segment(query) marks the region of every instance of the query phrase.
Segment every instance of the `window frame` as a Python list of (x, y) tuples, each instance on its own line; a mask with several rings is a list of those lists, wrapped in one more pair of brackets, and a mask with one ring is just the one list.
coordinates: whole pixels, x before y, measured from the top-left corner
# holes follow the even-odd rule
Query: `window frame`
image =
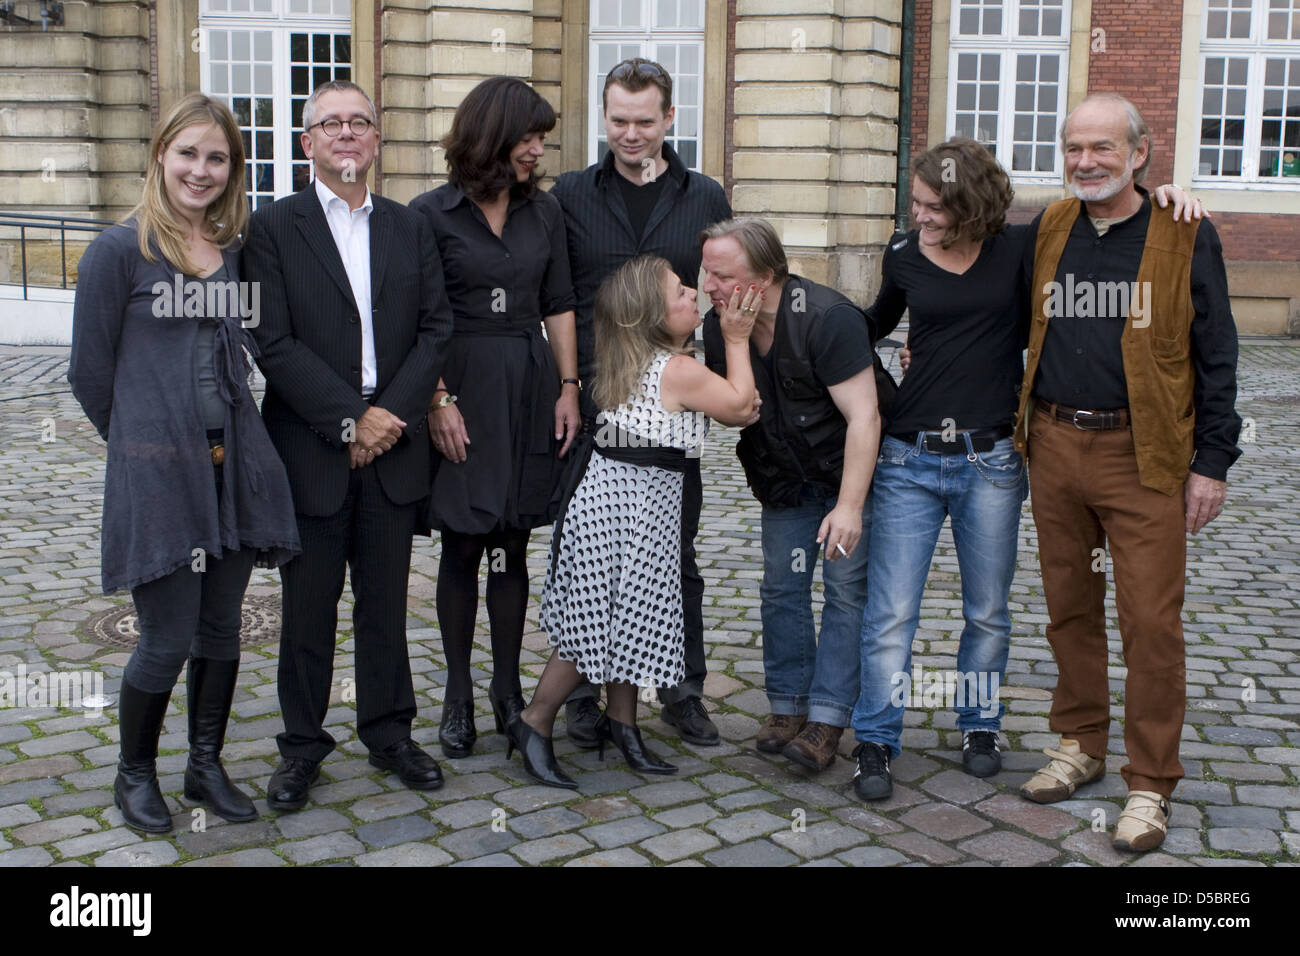
[[(1250, 8), (1250, 36), (1241, 38), (1208, 37), (1211, 9), (1207, 1), (1202, 9), (1202, 23), (1197, 54), (1197, 101), (1192, 154), (1192, 185), (1202, 188), (1292, 193), (1300, 191), (1300, 177), (1262, 176), (1257, 167), (1262, 146), (1265, 64), (1268, 59), (1300, 60), (1300, 39), (1269, 39), (1267, 35), (1269, 0), (1252, 0)], [(1232, 59), (1246, 59), (1247, 73), (1242, 144), (1242, 173), (1236, 176), (1200, 172), (1200, 155), (1203, 147), (1203, 128), (1205, 121), (1205, 70), (1209, 59), (1222, 59), (1226, 62)], [(1286, 99), (1284, 95), (1282, 119), (1286, 120)]]
[[(256, 201), (251, 158), (246, 158), (245, 190), (252, 210), (294, 193), (294, 167), (303, 163), (294, 157), (294, 143), (299, 131), (293, 124), (293, 110), (291, 36), (297, 33), (352, 37), (352, 14), (307, 15), (289, 12), (291, 0), (272, 0), (272, 11), (211, 12), (205, 0), (200, 6), (199, 29), (199, 62), (200, 90), (221, 100), (233, 109), (234, 92), (214, 93), (211, 89), (211, 53), (210, 30), (264, 31), (271, 33), (271, 65), (273, 117), (272, 124), (272, 168), (273, 186), (270, 199)], [(348, 63), (349, 77), (355, 74), (356, 50), (352, 48), (352, 58)], [(251, 64), (265, 62), (249, 58)], [(252, 127), (257, 127), (255, 114)]]
[[(597, 17), (600, 0), (590, 0), (588, 7), (588, 32), (586, 43), (589, 67), (587, 80), (588, 102), (597, 107), (587, 110), (587, 164), (595, 164), (602, 158), (600, 147), (604, 142), (603, 109), (602, 94), (606, 72), (599, 69), (598, 45), (616, 43), (626, 46), (635, 45), (638, 51), (632, 55), (660, 62), (657, 47), (662, 44), (676, 46), (695, 45), (698, 55), (698, 101), (684, 104), (696, 110), (695, 163), (685, 163), (687, 168), (697, 172), (703, 172), (705, 131), (705, 68), (707, 48), (708, 0), (698, 0), (701, 13), (699, 27), (662, 27), (654, 25), (654, 9), (657, 0), (640, 0), (644, 26), (637, 28), (599, 26)], [(675, 148), (679, 140), (693, 138), (678, 136), (676, 119), (664, 141)], [(674, 106), (680, 110), (678, 74), (670, 70), (674, 83)]]
[[(1061, 185), (1064, 181), (1064, 164), (1059, 148), (1059, 129), (1068, 111), (1072, 0), (1063, 0), (1061, 7), (1061, 34), (1057, 36), (1021, 36), (1018, 31), (1021, 0), (1003, 0), (1000, 34), (960, 34), (962, 0), (950, 0), (950, 23), (945, 128), (947, 138), (956, 135), (958, 71), (959, 57), (963, 54), (995, 54), (999, 56), (997, 121), (999, 135), (993, 140), (994, 154), (1015, 185)], [(1013, 170), (1018, 54), (1053, 55), (1058, 57), (1056, 116), (1053, 125), (1052, 171)], [(1040, 81), (1035, 77), (1035, 90)]]

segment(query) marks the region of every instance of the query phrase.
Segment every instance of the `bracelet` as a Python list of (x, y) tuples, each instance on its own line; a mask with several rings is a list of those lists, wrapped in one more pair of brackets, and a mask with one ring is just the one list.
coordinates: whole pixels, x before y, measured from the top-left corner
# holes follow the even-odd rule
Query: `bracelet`
[[(447, 407), (459, 401), (457, 396), (448, 392), (444, 397), (431, 405), (429, 410), (432, 411)], [(441, 391), (447, 392), (447, 389), (441, 389)]]

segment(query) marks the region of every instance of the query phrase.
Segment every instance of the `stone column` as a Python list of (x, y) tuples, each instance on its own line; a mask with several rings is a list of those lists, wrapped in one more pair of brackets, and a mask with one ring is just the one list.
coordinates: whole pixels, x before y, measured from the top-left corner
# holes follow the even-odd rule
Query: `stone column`
[(732, 203), (737, 215), (757, 215), (773, 221), (790, 253), (794, 271), (835, 288), (864, 305), (878, 284), (879, 249), (892, 233), (896, 163), (901, 3), (897, 0), (738, 0), (735, 46), (735, 112)]

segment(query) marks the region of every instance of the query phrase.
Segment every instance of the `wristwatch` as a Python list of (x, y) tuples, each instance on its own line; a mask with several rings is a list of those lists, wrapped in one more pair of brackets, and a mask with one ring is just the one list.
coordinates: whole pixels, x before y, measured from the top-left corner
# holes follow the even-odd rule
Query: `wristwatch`
[(582, 388), (582, 381), (578, 378), (561, 378), (561, 385), (570, 384), (574, 384), (581, 392)]

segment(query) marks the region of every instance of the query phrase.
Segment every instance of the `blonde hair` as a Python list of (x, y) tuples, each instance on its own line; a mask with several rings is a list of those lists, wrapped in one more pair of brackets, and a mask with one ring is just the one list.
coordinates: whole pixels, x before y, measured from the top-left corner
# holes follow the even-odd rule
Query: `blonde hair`
[(663, 282), (672, 268), (662, 257), (643, 255), (628, 261), (602, 283), (595, 297), (596, 376), (592, 391), (594, 402), (601, 409), (615, 409), (634, 395), (640, 378), (649, 366), (655, 352), (661, 350), (690, 355), (694, 349), (675, 339), (664, 323), (669, 308)]
[(197, 92), (181, 98), (158, 124), (150, 141), (144, 187), (140, 201), (127, 217), (136, 219), (139, 251), (148, 262), (158, 261), (155, 249), (168, 261), (188, 274), (196, 274), (199, 270), (188, 254), (185, 229), (167, 196), (160, 157), (183, 130), (195, 125), (214, 124), (224, 133), (228, 143), (230, 172), (224, 192), (206, 208), (205, 218), (211, 240), (222, 250), (233, 243), (244, 230), (248, 217), (248, 205), (244, 190), (245, 156), (240, 130), (228, 107), (220, 101)]

